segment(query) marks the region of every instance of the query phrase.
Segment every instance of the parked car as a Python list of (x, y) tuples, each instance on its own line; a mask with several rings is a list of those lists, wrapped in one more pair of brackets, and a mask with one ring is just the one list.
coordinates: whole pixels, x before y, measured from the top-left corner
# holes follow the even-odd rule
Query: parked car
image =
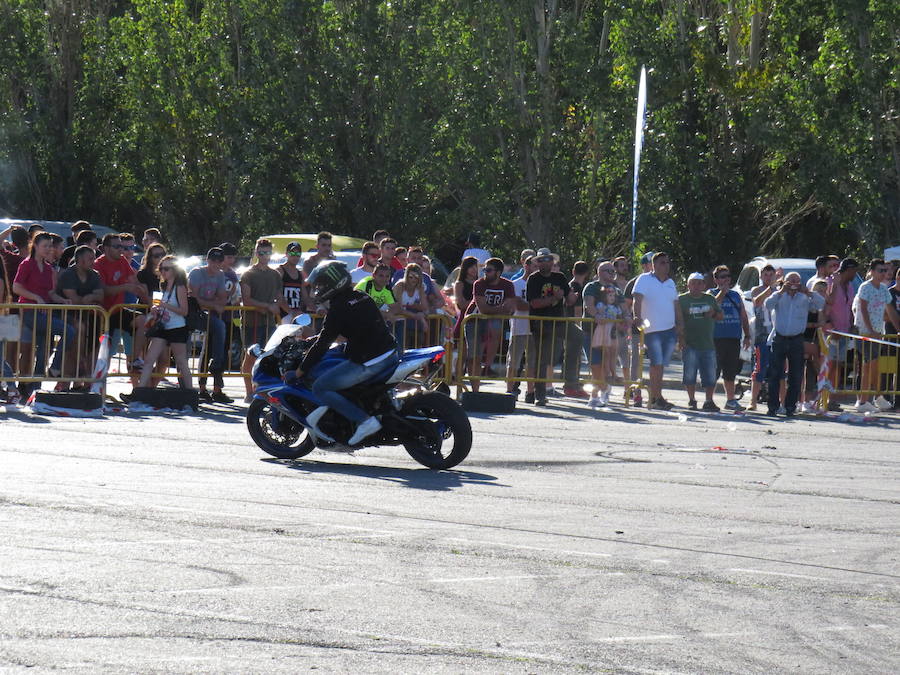
[[(271, 234), (262, 236), (272, 242), (274, 254), (284, 254), (289, 243), (296, 242), (300, 243), (305, 254), (316, 248), (317, 238), (317, 233), (289, 233), (285, 234)], [(334, 251), (361, 250), (366, 240), (358, 238), (339, 235), (332, 235), (332, 246)], [(354, 260), (351, 269), (356, 267), (356, 260)], [(304, 255), (304, 260), (309, 256)]]
[[(777, 270), (783, 270), (783, 275), (793, 272), (799, 273), (803, 284), (816, 275), (815, 260), (807, 258), (768, 258), (764, 256), (758, 256), (745, 264), (738, 277), (733, 290), (738, 291), (744, 300), (748, 316), (753, 317), (753, 305), (749, 295), (750, 290), (759, 284), (760, 270), (767, 265), (771, 265)], [(853, 282), (854, 295), (863, 281), (858, 273)]]
[[(0, 231), (5, 230), (13, 225), (17, 225), (27, 229), (36, 224), (40, 225), (45, 231), (56, 234), (62, 237), (67, 243), (72, 234), (71, 227), (75, 221), (68, 222), (64, 221), (30, 220), (10, 218), (2, 218), (0, 221)], [(118, 232), (112, 228), (106, 226), (91, 224), (91, 228), (97, 233), (98, 239), (102, 239), (105, 234)]]

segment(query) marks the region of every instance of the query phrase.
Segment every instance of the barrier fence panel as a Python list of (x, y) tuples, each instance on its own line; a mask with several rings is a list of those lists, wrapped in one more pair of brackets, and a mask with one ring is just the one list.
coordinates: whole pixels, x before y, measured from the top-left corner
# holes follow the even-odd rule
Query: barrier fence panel
[[(227, 306), (221, 315), (206, 312), (204, 329), (191, 331), (188, 340), (188, 354), (192, 375), (205, 384), (207, 378), (238, 378), (247, 376), (241, 369), (247, 349), (254, 344), (264, 345), (283, 319), (264, 309), (239, 306)], [(150, 308), (146, 305), (119, 305), (110, 309), (110, 330), (119, 330), (113, 337), (109, 375), (135, 377), (141, 374), (130, 367), (143, 354), (147, 341), (143, 334), (144, 326), (143, 314)], [(400, 322), (395, 333), (404, 332), (397, 340), (404, 340), (406, 349), (444, 344), (447, 351), (442, 366), (428, 375), (428, 384), (449, 383), (452, 378), (452, 345), (447, 342), (452, 329), (452, 319), (443, 313), (425, 316), (427, 331), (416, 321), (409, 327)], [(155, 374), (160, 378), (175, 372), (168, 351), (163, 351), (155, 367)], [(322, 314), (312, 314), (313, 320), (321, 327)]]
[[(461, 393), (466, 387), (478, 392), (480, 383), (486, 381), (505, 382), (507, 391), (511, 391), (520, 383), (525, 383), (529, 392), (535, 390), (539, 393), (547, 384), (561, 382), (566, 386), (580, 390), (589, 384), (595, 395), (613, 384), (623, 385), (626, 403), (630, 403), (635, 390), (641, 387), (643, 368), (643, 331), (633, 335), (631, 321), (619, 319), (597, 319), (570, 317), (529, 317), (469, 314), (463, 320), (457, 347), (455, 381)], [(509, 319), (514, 321), (511, 333), (506, 333)]]
[[(227, 306), (221, 315), (205, 312), (201, 321), (202, 328), (189, 332), (187, 347), (192, 376), (204, 379), (210, 377), (242, 377), (241, 368), (247, 348), (255, 343), (264, 344), (280, 322), (273, 314), (260, 308), (237, 306)], [(111, 351), (110, 376), (128, 376), (133, 378), (140, 375), (140, 369), (133, 367), (136, 359), (142, 359), (148, 341), (144, 334), (145, 314), (150, 309), (148, 305), (131, 304), (116, 306), (110, 309)], [(169, 351), (164, 349), (154, 366), (156, 376), (163, 377), (175, 372)]]
[(99, 349), (99, 337), (108, 329), (108, 316), (102, 307), (90, 305), (36, 304), (0, 304), (0, 380), (9, 383), (18, 382), (21, 388), (32, 388), (46, 381), (57, 382), (57, 389), (87, 389), (98, 380), (93, 375)]
[(424, 375), (417, 374), (416, 377), (422, 377), (424, 385), (429, 388), (436, 388), (439, 384), (449, 388), (453, 378), (453, 369), (454, 347), (452, 340), (453, 318), (445, 313), (435, 313), (424, 316), (422, 321), (412, 320), (408, 318), (394, 322), (394, 334), (400, 351), (435, 346), (444, 346), (445, 353), (441, 364), (436, 368), (429, 369)]
[(146, 314), (151, 306), (146, 304), (131, 303), (116, 305), (108, 310), (108, 323), (110, 339), (110, 358), (108, 376), (140, 376), (140, 370), (131, 368), (136, 357), (141, 359), (147, 342), (144, 332)]
[(900, 401), (900, 335), (892, 334), (877, 338), (836, 332), (826, 334), (820, 331), (820, 348), (824, 358), (819, 374), (818, 387), (825, 405), (836, 397), (851, 397), (872, 399), (883, 397), (896, 406)]

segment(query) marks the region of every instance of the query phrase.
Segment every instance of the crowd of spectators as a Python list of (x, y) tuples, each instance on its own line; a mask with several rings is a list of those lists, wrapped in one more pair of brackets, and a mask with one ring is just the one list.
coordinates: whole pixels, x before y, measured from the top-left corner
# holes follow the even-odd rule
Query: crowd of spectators
[[(623, 385), (623, 395), (637, 406), (645, 405), (639, 385), (641, 357), (648, 361), (647, 407), (668, 410), (674, 405), (664, 397), (664, 371), (677, 347), (681, 353), (688, 407), (697, 410), (697, 378), (704, 392), (704, 411), (719, 411), (714, 392), (721, 378), (726, 410), (743, 411), (738, 389), (745, 351), (752, 346), (751, 410), (765, 398), (770, 416), (815, 410), (824, 369), (832, 387), (846, 388), (851, 361), (859, 375), (857, 389), (877, 389), (879, 343), (859, 339), (899, 332), (898, 265), (874, 259), (859, 290), (854, 283), (860, 266), (853, 260), (824, 255), (816, 259), (816, 275), (803, 285), (797, 273), (785, 274), (768, 265), (760, 270), (760, 284), (742, 296), (733, 289), (731, 270), (721, 264), (708, 273), (693, 272), (679, 293), (666, 253), (648, 253), (640, 259), (641, 271), (633, 276), (626, 257), (600, 258), (593, 264), (578, 260), (565, 275), (558, 255), (545, 248), (523, 250), (515, 268), (482, 247), (478, 233), (470, 233), (463, 253), (444, 288), (431, 277), (431, 260), (421, 246), (402, 246), (384, 229), (364, 244), (352, 276), (355, 287), (374, 298), (402, 348), (453, 341), (471, 387), (477, 392), (481, 378), (505, 379), (507, 391), (519, 396), (524, 383), (524, 402), (544, 406), (553, 395), (582, 399), (590, 406), (608, 405), (614, 383)], [(302, 312), (327, 312), (312, 301), (306, 279), (318, 263), (336, 258), (330, 232), (319, 232), (314, 249), (303, 264), (301, 243), (289, 243), (283, 264), (272, 266), (273, 244), (264, 238), (256, 241), (250, 267), (239, 277), (234, 268), (238, 249), (228, 241), (208, 250), (204, 264), (185, 274), (155, 228), (146, 230), (139, 248), (131, 234), (107, 234), (99, 241), (87, 222), (74, 223), (70, 245), (55, 234), (13, 226), (0, 234), (0, 298), (17, 303), (113, 307), (111, 334), (113, 346), (123, 345), (137, 386), (155, 385), (174, 360), (182, 387), (192, 387), (187, 348), (192, 330), (204, 333), (199, 371), (213, 376), (211, 393), (203, 376), (198, 381), (202, 401), (229, 403), (222, 374), (229, 368), (231, 343), (238, 337), (241, 347), (265, 343), (278, 324)], [(16, 373), (56, 379), (58, 391), (71, 388), (65, 378), (85, 378), (92, 366), (99, 328), (95, 314), (30, 308), (20, 313), (21, 332), (17, 347), (7, 343), (1, 354), (4, 378)], [(865, 412), (891, 407), (891, 402), (862, 393), (852, 407)], [(252, 399), (252, 354), (242, 349), (246, 400)], [(550, 384), (556, 367), (561, 367), (561, 391)], [(37, 384), (22, 382), (10, 395), (21, 395)], [(820, 329), (827, 338), (825, 350), (820, 348)], [(250, 311), (231, 311), (237, 304)], [(448, 317), (435, 323), (435, 313)]]

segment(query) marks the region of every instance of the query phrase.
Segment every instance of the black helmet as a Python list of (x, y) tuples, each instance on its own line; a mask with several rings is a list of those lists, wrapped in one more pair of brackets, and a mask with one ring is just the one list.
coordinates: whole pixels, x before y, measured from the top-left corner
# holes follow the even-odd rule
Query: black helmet
[(311, 287), (313, 299), (318, 302), (326, 302), (343, 289), (350, 288), (352, 283), (351, 276), (344, 262), (336, 260), (330, 260), (319, 263), (310, 274), (307, 280)]

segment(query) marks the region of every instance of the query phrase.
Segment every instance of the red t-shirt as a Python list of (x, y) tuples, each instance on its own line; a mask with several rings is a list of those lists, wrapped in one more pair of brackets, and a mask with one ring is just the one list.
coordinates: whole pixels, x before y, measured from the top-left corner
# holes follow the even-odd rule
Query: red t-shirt
[[(4, 248), (0, 248), (0, 257), (2, 259), (5, 276), (6, 293), (12, 298), (12, 302), (17, 302), (17, 297), (12, 291), (12, 285), (19, 266), (26, 258)], [(0, 301), (4, 301), (1, 297)]]
[[(105, 286), (116, 286), (121, 285), (133, 280), (135, 273), (127, 260), (123, 256), (114, 261), (104, 255), (96, 259), (94, 263), (94, 268), (99, 274)], [(114, 295), (105, 295), (102, 304), (105, 309), (109, 309), (116, 305), (124, 303), (125, 296), (125, 292), (123, 291)]]
[(478, 297), (483, 297), (487, 306), (492, 307), (497, 307), (503, 304), (506, 299), (516, 296), (515, 288), (512, 282), (507, 279), (501, 277), (491, 285), (483, 278), (478, 279), (474, 282), (473, 289), (473, 299), (467, 313), (473, 313), (477, 312), (477, 306), (475, 300)]
[[(51, 302), (50, 292), (54, 287), (54, 271), (51, 265), (44, 263), (40, 264), (33, 258), (26, 258), (19, 266), (14, 279), (14, 283), (18, 283), (32, 293), (39, 295), (46, 302)], [(17, 302), (26, 304), (33, 303), (32, 299), (20, 296)]]

